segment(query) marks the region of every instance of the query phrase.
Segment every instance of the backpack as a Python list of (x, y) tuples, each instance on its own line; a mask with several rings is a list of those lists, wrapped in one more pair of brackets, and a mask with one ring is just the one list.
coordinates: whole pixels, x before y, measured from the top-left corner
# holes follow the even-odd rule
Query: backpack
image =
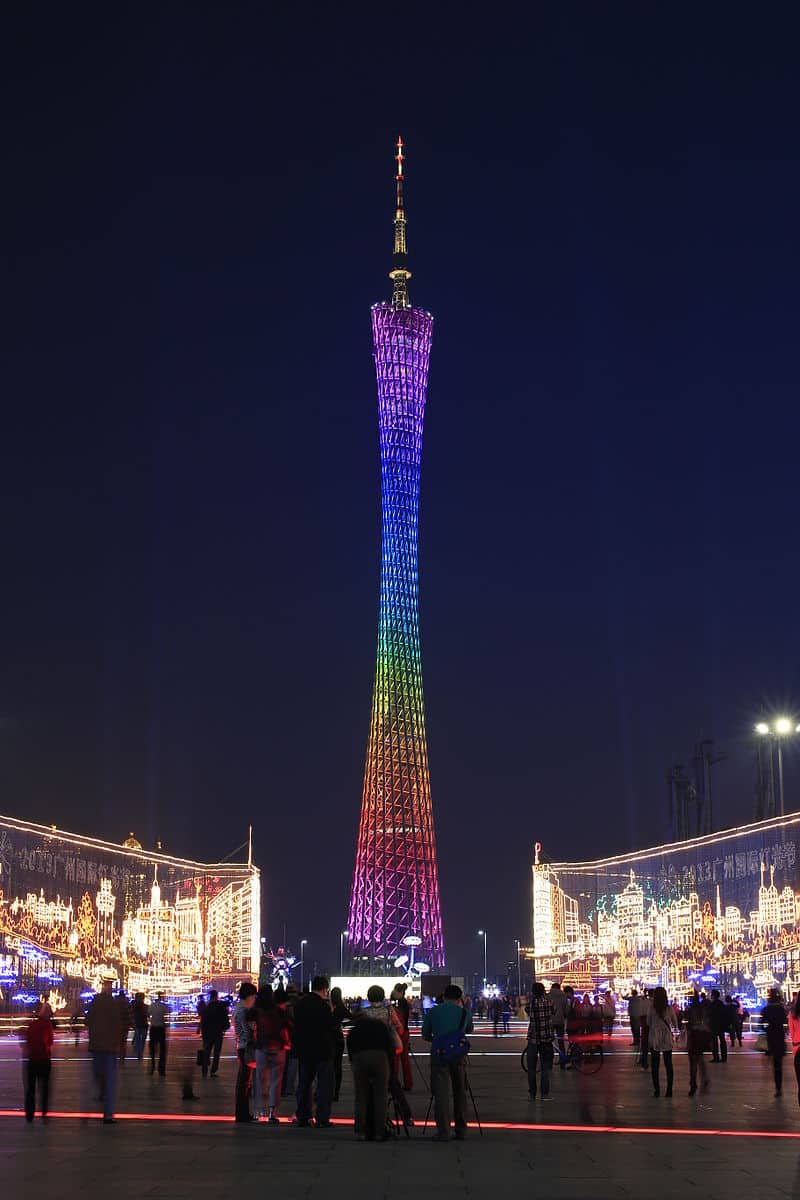
[(447, 1065), (458, 1062), (467, 1056), (470, 1050), (470, 1044), (464, 1033), (464, 1028), (466, 1020), (466, 1010), (462, 1009), (458, 1028), (453, 1031), (436, 1035), (433, 1039), (431, 1045), (431, 1054), (434, 1060), (440, 1064)]

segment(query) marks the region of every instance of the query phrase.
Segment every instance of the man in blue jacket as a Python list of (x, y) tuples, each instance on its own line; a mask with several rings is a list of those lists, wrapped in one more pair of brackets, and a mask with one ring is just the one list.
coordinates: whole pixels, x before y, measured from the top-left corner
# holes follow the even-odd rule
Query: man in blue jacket
[(432, 1042), (431, 1063), (431, 1089), (434, 1099), (434, 1112), (437, 1129), (434, 1141), (448, 1141), (450, 1136), (450, 1095), (452, 1090), (455, 1137), (461, 1141), (465, 1137), (466, 1125), (466, 1055), (447, 1062), (438, 1061), (435, 1052), (435, 1040), (441, 1036), (460, 1032), (466, 1035), (473, 1031), (472, 1015), (463, 1007), (463, 992), (458, 986), (451, 984), (444, 989), (443, 1002), (429, 1009), (425, 1015), (422, 1032), (423, 1039)]

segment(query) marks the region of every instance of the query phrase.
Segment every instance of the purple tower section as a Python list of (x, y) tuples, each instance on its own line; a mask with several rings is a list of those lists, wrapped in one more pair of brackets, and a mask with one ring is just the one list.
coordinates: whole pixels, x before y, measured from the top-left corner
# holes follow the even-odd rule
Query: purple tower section
[[(395, 255), (395, 296), (392, 302), (376, 304), (372, 310), (374, 357), (377, 377), (382, 499), (382, 541), (377, 659), (355, 868), (347, 929), (349, 965), (358, 974), (379, 974), (393, 969), (395, 960), (404, 954), (438, 971), (445, 962), (428, 762), (421, 664), (418, 601), (418, 524), (423, 426), (433, 322), (431, 314), (408, 305), (406, 287), (404, 214), (398, 185), (398, 219), (403, 219), (402, 250)], [(398, 155), (398, 180), (402, 173), (402, 154)]]
[(369, 741), (367, 751), (356, 862), (348, 926), (349, 956), (352, 968), (359, 973), (380, 973), (404, 952), (403, 939), (410, 935), (422, 939), (416, 956), (436, 970), (444, 964), (444, 955), (424, 711), (418, 608), (418, 523), (423, 425), (433, 319), (420, 309), (378, 304), (371, 310), (378, 393), (382, 494), (382, 544), (378, 646)]

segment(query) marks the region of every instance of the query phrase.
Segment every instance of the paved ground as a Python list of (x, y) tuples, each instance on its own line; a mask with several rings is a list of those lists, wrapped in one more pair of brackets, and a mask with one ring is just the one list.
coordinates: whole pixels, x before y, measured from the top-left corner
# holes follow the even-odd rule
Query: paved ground
[[(414, 1129), (412, 1139), (384, 1145), (355, 1144), (349, 1124), (353, 1094), (348, 1073), (336, 1114), (343, 1123), (328, 1131), (230, 1124), (235, 1063), (228, 1047), (218, 1079), (193, 1081), (200, 1099), (192, 1106), (181, 1102), (181, 1079), (194, 1060), (195, 1041), (183, 1033), (172, 1038), (168, 1078), (149, 1077), (141, 1063), (127, 1062), (121, 1077), (118, 1126), (110, 1127), (71, 1114), (28, 1126), (18, 1113), (21, 1103), (19, 1045), (11, 1038), (0, 1039), (0, 1111), (0, 1150), (5, 1194), (33, 1200), (112, 1189), (116, 1198), (234, 1196), (259, 1188), (281, 1197), (407, 1197), (409, 1193), (440, 1198), (532, 1194), (567, 1200), (604, 1197), (759, 1198), (800, 1197), (800, 1117), (793, 1074), (787, 1076), (783, 1098), (775, 1099), (765, 1059), (747, 1048), (733, 1052), (727, 1065), (710, 1067), (712, 1084), (709, 1094), (689, 1101), (686, 1058), (677, 1055), (675, 1098), (653, 1099), (648, 1075), (636, 1066), (624, 1036), (615, 1037), (601, 1072), (588, 1080), (571, 1072), (555, 1072), (553, 1102), (531, 1104), (519, 1062), (522, 1038), (474, 1037), (470, 1078), (485, 1134), (471, 1128), (467, 1142), (437, 1145)], [(85, 1051), (59, 1038), (53, 1072), (53, 1113), (95, 1112)], [(414, 1111), (421, 1123), (428, 1102), (422, 1079), (415, 1071)], [(418, 1044), (419, 1066), (425, 1069), (424, 1048)]]

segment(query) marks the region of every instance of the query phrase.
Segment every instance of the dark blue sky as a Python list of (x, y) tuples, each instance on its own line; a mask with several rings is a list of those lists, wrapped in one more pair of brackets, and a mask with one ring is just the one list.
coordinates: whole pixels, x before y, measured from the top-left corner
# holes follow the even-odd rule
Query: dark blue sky
[[(456, 972), (480, 966), (479, 926), (488, 928), (491, 968), (529, 937), (529, 864), (537, 837), (557, 860), (627, 849), (663, 838), (667, 823), (665, 768), (707, 734), (731, 755), (716, 773), (722, 824), (753, 814), (752, 721), (764, 705), (799, 710), (796, 492), (798, 275), (797, 20), (793, 7), (619, 4), (507, 6), (291, 7), (170, 3), (162, 11), (19, 8), (5, 25), (3, 238), (9, 283), (3, 329), (2, 811), (112, 837), (162, 838), (173, 852), (214, 858), (242, 842), (253, 820), (270, 936), (308, 937), (313, 958), (333, 966), (346, 916), (369, 715), (377, 620), (380, 480), (368, 306), (390, 294), (393, 140), (406, 140), (412, 299), (436, 315), (423, 464), (421, 602), (430, 755), (448, 956)], [(786, 799), (800, 804), (800, 761), (789, 756)]]

